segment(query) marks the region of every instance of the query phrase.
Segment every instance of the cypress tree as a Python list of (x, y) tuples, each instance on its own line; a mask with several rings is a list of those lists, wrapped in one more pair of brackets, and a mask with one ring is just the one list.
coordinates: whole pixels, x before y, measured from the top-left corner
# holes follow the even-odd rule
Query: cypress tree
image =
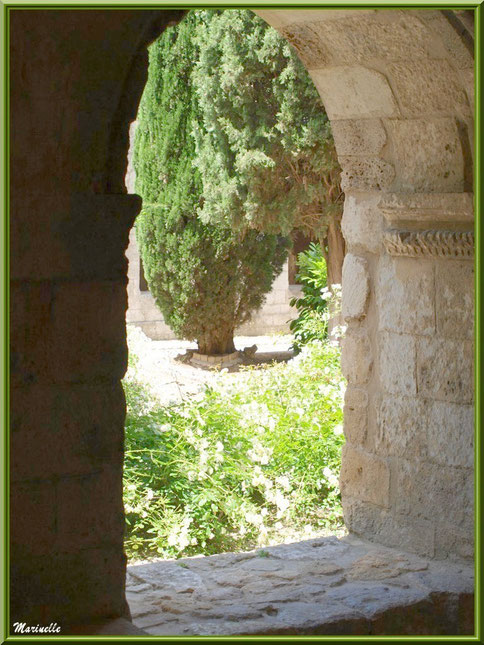
[(133, 160), (136, 172), (136, 191), (143, 197), (143, 208), (136, 224), (136, 232), (149, 288), (167, 323), (178, 337), (197, 341), (199, 352), (206, 354), (222, 354), (234, 351), (233, 335), (236, 327), (249, 319), (252, 312), (260, 307), (276, 276), (281, 270), (287, 254), (288, 239), (277, 234), (255, 230), (236, 230), (226, 224), (202, 221), (197, 214), (203, 207), (202, 183), (199, 169), (195, 165), (196, 148), (193, 133), (201, 121), (199, 102), (193, 86), (193, 69), (200, 54), (194, 35), (206, 17), (203, 12), (191, 12), (177, 26), (167, 28), (159, 39), (150, 47), (148, 81), (140, 104)]
[(196, 33), (201, 57), (194, 70), (193, 80), (202, 116), (195, 126), (196, 152), (195, 162), (200, 172), (203, 186), (203, 201), (198, 208), (200, 217), (204, 222), (219, 223), (242, 231), (252, 228), (286, 235), (296, 228), (320, 243), (327, 260), (329, 283), (341, 282), (341, 269), (344, 256), (344, 243), (340, 226), (343, 198), (340, 186), (340, 170), (328, 119), (318, 93), (308, 73), (292, 48), (276, 31), (249, 10), (205, 10)]

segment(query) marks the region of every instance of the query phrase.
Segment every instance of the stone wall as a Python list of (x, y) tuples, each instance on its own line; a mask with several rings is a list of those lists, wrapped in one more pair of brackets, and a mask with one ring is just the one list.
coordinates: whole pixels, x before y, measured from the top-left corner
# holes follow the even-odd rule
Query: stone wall
[[(283, 10), (260, 12), (296, 46), (324, 100), (332, 125), (344, 176), (345, 200), (344, 229), (348, 247), (343, 290), (349, 327), (344, 363), (349, 385), (345, 412), (345, 430), (348, 440), (343, 459), (342, 484), (346, 520), (350, 529), (372, 540), (439, 557), (470, 556), (472, 467), (472, 261), (469, 256), (471, 220), (473, 96), (472, 23), (465, 12), (338, 10), (303, 11)], [(67, 623), (127, 613), (124, 592), (123, 518), (121, 498), (124, 398), (120, 383), (126, 367), (125, 313), (128, 233), (141, 204), (139, 198), (127, 194), (124, 186), (129, 132), (146, 79), (146, 44), (182, 12), (133, 10), (10, 10), (11, 134), (11, 457), (11, 620)]]

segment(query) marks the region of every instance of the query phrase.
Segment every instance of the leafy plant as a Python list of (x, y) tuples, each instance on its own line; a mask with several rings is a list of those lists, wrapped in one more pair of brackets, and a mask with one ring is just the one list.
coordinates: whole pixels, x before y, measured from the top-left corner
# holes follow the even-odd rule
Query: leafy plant
[(140, 384), (136, 376), (136, 367), (132, 362), (124, 382), (127, 404), (124, 499), (127, 522), (126, 549), (130, 558), (207, 554), (262, 546), (275, 539), (282, 541), (289, 534), (309, 535), (313, 531), (342, 526), (338, 479), (342, 442), (342, 403), (345, 385), (339, 369), (339, 348), (337, 344), (314, 342), (289, 363), (248, 369), (236, 386), (219, 375), (214, 385), (195, 397), (176, 405), (162, 406)]
[(328, 319), (328, 307), (329, 291), (327, 287), (327, 279), (326, 262), (320, 246), (312, 241), (308, 249), (298, 254), (297, 260), (299, 271), (296, 277), (302, 287), (302, 296), (292, 299), (290, 304), (298, 309), (298, 316), (295, 320), (291, 321), (290, 328), (294, 336), (293, 349), (297, 354), (303, 346), (313, 340), (323, 340), (327, 337)]

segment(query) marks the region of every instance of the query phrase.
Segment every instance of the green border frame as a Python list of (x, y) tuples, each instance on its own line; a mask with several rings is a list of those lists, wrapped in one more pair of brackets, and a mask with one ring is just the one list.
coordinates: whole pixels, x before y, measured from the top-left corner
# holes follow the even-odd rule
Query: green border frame
[(473, 10), (475, 17), (475, 139), (474, 191), (475, 197), (475, 386), (475, 505), (475, 635), (469, 636), (222, 636), (54, 636), (55, 641), (70, 642), (93, 641), (138, 641), (143, 642), (228, 641), (299, 641), (378, 641), (481, 642), (484, 607), (481, 567), (481, 459), (482, 450), (481, 427), (481, 402), (480, 397), (482, 378), (481, 345), (481, 314), (482, 296), (480, 288), (482, 272), (481, 253), (481, 217), (482, 193), (480, 181), (482, 176), (482, 115), (481, 92), (483, 79), (482, 56), (483, 34), (482, 0), (423, 0), (394, 1), (390, 0), (346, 0), (342, 2), (323, 0), (307, 0), (301, 3), (285, 0), (264, 0), (260, 2), (237, 0), (185, 0), (181, 2), (153, 0), (144, 0), (140, 2), (108, 0), (85, 2), (74, 0), (53, 0), (49, 2), (22, 0), (0, 0), (0, 29), (3, 36), (3, 98), (0, 109), (4, 126), (1, 132), (1, 144), (3, 151), (4, 170), (1, 174), (0, 184), (4, 198), (4, 218), (0, 231), (0, 248), (3, 252), (2, 260), (3, 278), (0, 282), (0, 304), (3, 314), (0, 319), (0, 330), (3, 340), (1, 357), (3, 369), (0, 376), (4, 433), (2, 461), (3, 473), (0, 524), (2, 530), (4, 553), (0, 566), (4, 594), (0, 609), (0, 636), (3, 642), (47, 642), (52, 636), (9, 636), (9, 577), (8, 573), (9, 541), (8, 523), (9, 511), (9, 432), (9, 323), (9, 160), (10, 156), (9, 135), (9, 16), (10, 10), (64, 9), (69, 10), (104, 9), (114, 10), (121, 9), (141, 10), (158, 9), (228, 8), (263, 9), (413, 9), (435, 9)]

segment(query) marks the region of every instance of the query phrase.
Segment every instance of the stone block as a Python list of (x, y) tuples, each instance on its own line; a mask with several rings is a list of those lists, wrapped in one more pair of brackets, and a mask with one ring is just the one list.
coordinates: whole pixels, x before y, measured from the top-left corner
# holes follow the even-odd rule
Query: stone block
[(380, 194), (377, 206), (387, 221), (386, 228), (398, 228), (414, 230), (442, 229), (447, 230), (472, 230), (474, 221), (473, 193), (467, 192), (461, 193), (423, 193), (419, 194), (407, 193), (390, 193)]
[(434, 553), (435, 533), (434, 523), (423, 519), (395, 516), (389, 511), (380, 508), (370, 503), (366, 503), (354, 498), (343, 498), (342, 499), (345, 523), (350, 532), (372, 541), (405, 551), (423, 556), (433, 557)]
[(474, 266), (472, 261), (439, 261), (436, 268), (436, 298), (437, 330), (440, 336), (473, 339), (474, 335)]
[(332, 59), (331, 53), (311, 24), (301, 23), (303, 24), (292, 24), (284, 27), (281, 31), (282, 34), (294, 48), (307, 70), (325, 67)]
[[(124, 252), (127, 248), (129, 230), (142, 203), (138, 195), (105, 195), (81, 194), (70, 199), (60, 194), (40, 195), (29, 188), (22, 193), (22, 199), (12, 199), (11, 236), (12, 250), (11, 279), (23, 280), (31, 278), (49, 280), (61, 278), (78, 279), (124, 279), (128, 266)], [(24, 212), (28, 213), (28, 228), (25, 224)], [(32, 245), (33, 238), (37, 244)]]
[(106, 463), (122, 464), (125, 406), (124, 394), (120, 383), (105, 385), (35, 385), (11, 389), (11, 420), (10, 457), (12, 481), (75, 474), (88, 473)]
[(389, 65), (388, 70), (392, 87), (403, 115), (409, 118), (415, 117), (442, 116), (451, 116), (458, 115), (463, 117), (470, 116), (471, 112), (466, 95), (456, 74), (450, 63), (444, 60), (420, 60), (395, 63)]
[(373, 361), (370, 342), (367, 333), (361, 330), (349, 329), (343, 340), (343, 344), (341, 360), (341, 367), (343, 374), (348, 381), (350, 385), (363, 385), (369, 381), (371, 374)]
[(354, 156), (342, 157), (338, 157), (342, 168), (341, 179), (341, 186), (344, 191), (351, 190), (381, 190), (390, 187), (395, 177), (395, 171), (394, 166), (379, 157), (358, 157)]
[(375, 448), (378, 454), (386, 456), (413, 457), (424, 459), (427, 453), (427, 438), (426, 425), (427, 421), (425, 416), (426, 402), (412, 397), (393, 396), (383, 395), (377, 406), (377, 432), (375, 444)]
[(36, 382), (45, 371), (50, 357), (46, 333), (51, 327), (51, 309), (53, 297), (52, 286), (49, 282), (41, 282), (35, 283), (14, 281), (10, 286), (10, 365), (11, 385), (26, 385)]
[(355, 253), (368, 251), (372, 253), (379, 253), (382, 246), (383, 217), (379, 210), (378, 205), (381, 199), (381, 195), (377, 193), (369, 194), (353, 192), (348, 192), (345, 198), (344, 209), (341, 226), (346, 243), (348, 251)]
[(451, 524), (455, 526), (472, 526), (473, 514), (473, 478), (471, 469), (450, 467), (443, 468), (439, 465), (415, 461), (398, 460), (396, 468), (396, 511), (403, 515), (409, 515), (433, 521), (437, 518), (444, 518)]
[(12, 549), (12, 557), (29, 557), (47, 554), (53, 550), (56, 538), (56, 495), (55, 484), (51, 481), (30, 481), (21, 483), (13, 482), (10, 487), (10, 534)]
[(427, 58), (432, 55), (431, 33), (420, 20), (406, 13), (400, 14), (393, 12), (379, 12), (375, 15), (353, 15), (337, 21), (320, 21), (310, 24), (313, 30), (319, 37), (319, 41), (324, 43), (333, 61), (340, 64), (363, 63), (377, 60), (392, 61)]
[(474, 409), (472, 405), (453, 404), (436, 401), (425, 401), (423, 405), (425, 409), (425, 420), (427, 427), (428, 459), (433, 462), (445, 466), (473, 467), (474, 463)]
[(382, 255), (378, 263), (378, 275), (376, 283), (376, 298), (378, 311), (379, 329), (402, 333), (419, 334), (433, 334), (435, 330), (435, 305), (434, 264), (433, 260), (393, 257)]
[(11, 575), (14, 582), (12, 592), (12, 611), (11, 620), (28, 621), (33, 624), (40, 623), (45, 625), (54, 620), (63, 627), (75, 621), (85, 621), (86, 617), (93, 619), (126, 614), (126, 604), (124, 593), (126, 570), (126, 559), (120, 548), (115, 550), (85, 549), (76, 553), (59, 553), (38, 557), (33, 557), (13, 561)]
[(343, 263), (342, 276), (343, 282), (342, 305), (342, 313), (344, 321), (360, 320), (366, 316), (368, 298), (370, 293), (370, 281), (368, 269), (368, 262), (363, 258), (347, 253)]
[(259, 10), (253, 11), (276, 29), (281, 29), (284, 27), (301, 23), (319, 23), (327, 20), (332, 22), (342, 18), (347, 18), (352, 15), (360, 17), (365, 14), (376, 14), (376, 10), (353, 10), (347, 9), (343, 10), (311, 9), (304, 10), (299, 8), (295, 10), (273, 11), (275, 10)]
[(122, 466), (115, 468), (104, 468), (87, 475), (63, 478), (58, 481), (58, 499), (57, 503), (58, 513), (57, 524), (59, 549), (63, 552), (75, 552), (79, 550), (94, 547), (122, 546), (124, 531), (124, 515), (122, 497)]
[(465, 44), (464, 40), (461, 36), (442, 13), (438, 12), (431, 12), (426, 19), (428, 26), (438, 35), (439, 39), (443, 44), (454, 66), (460, 69), (465, 68), (473, 67), (474, 63), (474, 57)]
[(414, 337), (407, 335), (400, 335), (393, 333), (385, 332), (381, 332), (379, 336), (380, 340), (379, 347), (379, 356), (380, 378), (381, 385), (384, 391), (395, 394), (410, 395), (416, 395), (417, 391), (416, 372), (416, 343)]
[(466, 160), (464, 156), (458, 126), (455, 119), (443, 118), (430, 120), (416, 119), (386, 119), (385, 124), (393, 144), (395, 166), (397, 170), (397, 178), (394, 189), (403, 192), (462, 192), (465, 188)]
[(11, 357), (12, 385), (26, 385), (43, 382), (86, 382), (103, 379), (110, 381), (123, 376), (127, 366), (127, 349), (125, 335), (126, 290), (124, 283), (110, 282), (100, 283), (96, 282), (76, 283), (67, 282), (53, 283), (43, 281), (31, 283), (25, 282), (13, 283), (11, 290), (12, 305), (11, 314)]
[(444, 520), (437, 523), (435, 530), (435, 556), (438, 558), (456, 557), (470, 560), (474, 558), (474, 530), (470, 527), (465, 529), (455, 526), (455, 524)]
[(356, 449), (348, 444), (344, 445), (342, 455), (342, 464), (340, 478), (341, 493), (343, 497), (353, 497), (364, 502), (369, 502), (382, 507), (388, 507), (389, 503), (390, 474), (388, 466), (384, 461), (374, 456)]
[(127, 307), (127, 297), (125, 284), (112, 282), (92, 283), (68, 283), (57, 286), (53, 293), (50, 328), (46, 331), (49, 342), (49, 360), (47, 367), (51, 379), (55, 382), (65, 382), (69, 381), (88, 382), (95, 380), (111, 380), (123, 377), (127, 366), (127, 352), (125, 322), (125, 314)]
[(316, 87), (320, 93), (328, 115), (331, 120), (394, 117), (399, 115), (398, 107), (389, 84), (385, 76), (377, 71), (358, 65), (353, 66), (337, 66), (309, 71)]
[(344, 419), (344, 433), (347, 441), (355, 446), (364, 446), (366, 440), (368, 425), (368, 394), (364, 389), (348, 386), (345, 392)]
[(473, 399), (473, 345), (471, 341), (462, 340), (458, 341), (445, 338), (428, 338), (422, 337), (417, 340), (417, 378), (419, 395), (427, 398), (458, 403), (471, 403)]
[(361, 120), (352, 119), (336, 121), (332, 124), (332, 130), (337, 152), (339, 157), (354, 156), (378, 156), (387, 140), (387, 134), (380, 119), (367, 119)]
[(470, 107), (473, 115), (475, 111), (475, 78), (474, 69), (475, 68), (471, 67), (467, 69), (460, 70), (460, 75), (461, 81), (466, 91)]

